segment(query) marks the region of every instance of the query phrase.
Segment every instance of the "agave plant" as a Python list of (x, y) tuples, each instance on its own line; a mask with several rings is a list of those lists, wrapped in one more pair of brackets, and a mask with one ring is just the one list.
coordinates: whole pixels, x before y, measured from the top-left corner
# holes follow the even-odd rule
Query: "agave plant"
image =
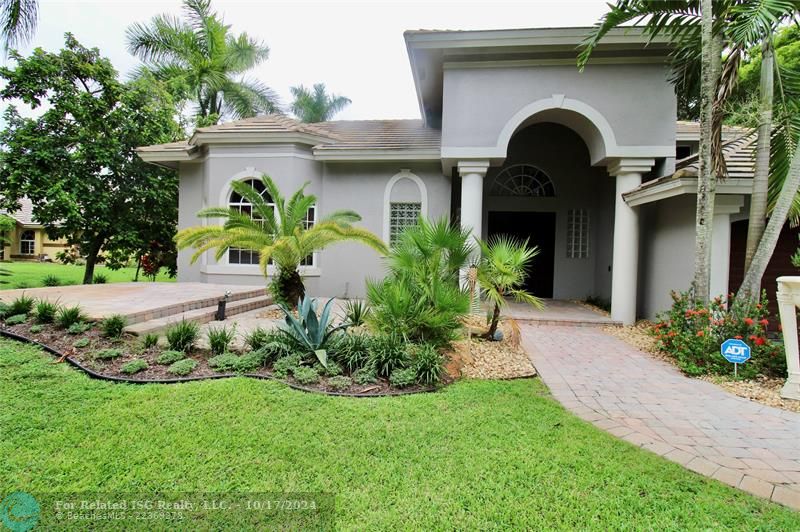
[(317, 315), (317, 299), (306, 297), (299, 300), (297, 310), (297, 318), (285, 305), (279, 305), (285, 316), (285, 323), (281, 325), (281, 329), (305, 349), (314, 353), (320, 363), (327, 369), (327, 352), (326, 345), (333, 334), (350, 326), (349, 322), (335, 327), (331, 322), (331, 309), (334, 299), (330, 299), (325, 305), (319, 317)]

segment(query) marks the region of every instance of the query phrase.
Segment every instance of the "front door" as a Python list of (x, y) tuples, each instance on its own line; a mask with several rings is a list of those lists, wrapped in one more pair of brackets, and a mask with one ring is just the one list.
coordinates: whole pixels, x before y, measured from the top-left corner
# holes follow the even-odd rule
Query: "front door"
[(548, 212), (496, 212), (489, 212), (488, 225), (488, 232), (490, 236), (502, 234), (509, 235), (521, 240), (527, 239), (530, 246), (535, 246), (539, 247), (539, 253), (533, 260), (528, 272), (525, 285), (525, 290), (534, 295), (544, 298), (553, 298), (553, 290), (556, 217), (556, 213)]

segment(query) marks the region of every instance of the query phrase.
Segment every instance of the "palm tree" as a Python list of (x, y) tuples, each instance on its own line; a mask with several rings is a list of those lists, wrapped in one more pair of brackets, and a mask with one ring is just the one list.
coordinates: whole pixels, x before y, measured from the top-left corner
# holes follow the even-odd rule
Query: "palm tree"
[(318, 83), (313, 85), (313, 92), (302, 85), (290, 89), (294, 98), (291, 108), (292, 112), (297, 118), (303, 122), (310, 123), (327, 121), (351, 103), (350, 99), (343, 96), (339, 96), (334, 94), (327, 95), (325, 84)]
[(478, 240), (481, 251), (481, 256), (477, 269), (477, 278), (482, 294), (493, 306), (490, 327), (486, 334), (487, 338), (492, 339), (497, 329), (500, 317), (501, 309), (507, 305), (506, 297), (512, 297), (519, 302), (526, 303), (540, 309), (544, 307), (542, 301), (521, 288), (527, 276), (526, 270), (532, 261), (539, 253), (538, 247), (528, 247), (528, 240), (522, 241), (502, 235), (491, 238), (487, 241)]
[(0, 0), (0, 36), (2, 39), (4, 48), (7, 50), (11, 47), (26, 43), (33, 35), (36, 29), (38, 22), (38, 0)]
[(233, 35), (221, 17), (211, 9), (210, 0), (183, 0), (186, 21), (167, 14), (155, 16), (148, 24), (136, 23), (129, 27), (126, 33), (128, 51), (145, 62), (134, 76), (151, 76), (166, 83), (180, 100), (192, 102), (196, 107), (195, 115), (199, 126), (216, 123), (222, 118), (235, 119), (279, 111), (278, 99), (274, 91), (259, 81), (245, 77), (245, 73), (268, 59), (269, 47), (245, 34)]
[[(612, 28), (631, 21), (644, 22), (643, 31), (652, 38), (661, 35), (667, 36), (676, 48), (673, 54), (674, 75), (672, 79), (680, 95), (695, 94), (698, 74), (709, 71), (717, 80), (713, 98), (707, 84), (704, 91), (706, 106), (710, 97), (713, 106), (710, 118), (712, 128), (710, 139), (702, 124), (709, 121), (707, 109), (705, 119), (701, 118), (700, 174), (698, 180), (697, 238), (694, 286), (698, 297), (707, 301), (710, 272), (711, 221), (715, 181), (726, 174), (721, 142), (721, 130), (725, 102), (735, 89), (740, 62), (748, 47), (768, 41), (775, 28), (783, 21), (797, 15), (797, 3), (793, 0), (722, 0), (711, 3), (704, 0), (618, 0), (586, 40), (579, 58), (579, 66), (585, 65), (593, 49)], [(762, 171), (754, 182), (756, 205), (755, 215), (763, 219), (760, 203), (764, 185), (763, 170), (767, 165), (763, 159), (770, 153), (769, 142), (762, 136), (759, 140), (760, 161), (755, 165)], [(781, 165), (785, 174), (789, 165), (786, 151)], [(763, 123), (759, 134), (769, 136), (768, 123)], [(706, 53), (710, 50), (713, 63), (709, 65)], [(724, 65), (720, 64), (722, 49), (725, 50)], [(714, 46), (710, 48), (704, 44), (712, 42)], [(762, 123), (769, 119), (764, 113)], [(710, 20), (703, 15), (714, 15)], [(772, 193), (773, 202), (777, 193)]]
[(317, 204), (316, 196), (304, 194), (305, 184), (286, 200), (277, 186), (269, 176), (262, 174), (260, 178), (264, 185), (264, 196), (246, 182), (233, 182), (232, 189), (252, 205), (252, 215), (237, 210), (220, 207), (207, 208), (198, 213), (199, 218), (219, 218), (226, 221), (223, 225), (198, 226), (180, 230), (175, 238), (179, 249), (191, 247), (197, 249), (191, 259), (193, 263), (206, 251), (216, 249), (216, 259), (220, 260), (231, 247), (259, 252), (259, 263), (264, 275), (268, 276), (268, 265), (273, 261), (278, 271), (270, 287), (277, 302), (294, 307), (305, 294), (303, 282), (298, 270), (302, 261), (313, 253), (333, 244), (345, 241), (357, 241), (367, 245), (384, 255), (388, 251), (382, 240), (368, 230), (353, 226), (361, 218), (355, 211), (341, 210), (333, 212), (311, 225), (306, 222), (309, 209)]

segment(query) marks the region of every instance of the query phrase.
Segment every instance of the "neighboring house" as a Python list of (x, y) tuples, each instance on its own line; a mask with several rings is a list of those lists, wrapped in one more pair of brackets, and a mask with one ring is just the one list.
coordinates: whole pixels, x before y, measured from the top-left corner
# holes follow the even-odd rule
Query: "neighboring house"
[[(482, 237), (508, 232), (541, 247), (527, 289), (542, 297), (579, 300), (590, 296), (611, 300), (613, 318), (629, 323), (670, 306), (669, 290), (689, 287), (693, 265), (696, 178), (689, 169), (699, 136), (696, 125), (676, 122), (676, 98), (669, 80), (668, 44), (647, 38), (634, 29), (614, 30), (597, 48), (583, 73), (575, 67), (575, 52), (589, 28), (480, 31), (407, 31), (405, 39), (423, 120), (336, 121), (306, 125), (282, 116), (266, 116), (198, 129), (188, 141), (140, 148), (139, 155), (147, 161), (180, 171), (179, 224), (181, 228), (204, 223), (195, 214), (204, 207), (225, 205), (245, 211), (250, 207), (229, 188), (233, 180), (257, 182), (260, 173), (267, 173), (289, 194), (305, 182), (320, 201), (309, 214), (309, 222), (339, 208), (355, 209), (363, 216), (362, 224), (389, 242), (420, 215), (433, 219), (446, 216)], [(385, 272), (380, 256), (365, 246), (349, 243), (325, 249), (302, 267), (310, 294), (328, 296), (364, 296), (364, 279), (379, 277)], [(712, 266), (713, 292), (726, 293), (730, 284), (731, 224), (746, 217), (749, 189), (746, 176), (732, 176), (718, 187)], [(179, 281), (262, 284), (257, 254), (233, 249), (217, 262), (210, 252), (190, 266), (190, 249), (179, 253)], [(746, 130), (727, 129), (726, 140), (734, 143)]]
[(45, 256), (50, 260), (55, 260), (55, 254), (69, 247), (64, 239), (52, 240), (47, 236), (44, 227), (33, 218), (33, 206), (30, 200), (23, 198), (20, 202), (20, 209), (11, 213), (0, 209), (0, 214), (5, 214), (16, 221), (16, 227), (4, 235), (7, 240), (4, 245), (0, 246), (0, 260), (46, 260)]

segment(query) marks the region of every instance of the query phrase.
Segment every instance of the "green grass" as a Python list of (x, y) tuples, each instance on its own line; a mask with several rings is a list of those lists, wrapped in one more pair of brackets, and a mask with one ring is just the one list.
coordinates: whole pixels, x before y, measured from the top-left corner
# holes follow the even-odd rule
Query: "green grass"
[[(20, 261), (16, 262), (0, 263), (0, 268), (8, 271), (12, 275), (0, 277), (0, 280), (7, 284), (0, 284), (0, 289), (31, 288), (44, 286), (43, 281), (46, 276), (53, 275), (59, 278), (62, 284), (81, 284), (84, 273), (84, 266), (70, 265), (64, 265), (56, 263), (45, 263)], [(122, 282), (129, 282), (134, 280), (136, 268), (123, 268), (119, 270), (111, 270), (103, 266), (96, 266), (95, 274), (101, 273), (106, 276), (109, 283)], [(174, 281), (163, 271), (157, 276), (156, 281)], [(140, 274), (139, 281), (146, 281), (150, 280)]]
[[(295, 391), (275, 382), (239, 378), (174, 385), (125, 385), (96, 381), (26, 345), (0, 339), (0, 496), (19, 489), (34, 494), (88, 492), (102, 493), (203, 492), (325, 492), (335, 495), (335, 527), (341, 529), (648, 529), (652, 530), (739, 529), (791, 530), (800, 528), (800, 514), (724, 486), (616, 439), (564, 411), (537, 380), (459, 382), (438, 393), (395, 398), (355, 399), (329, 397)], [(232, 526), (233, 514), (207, 512), (191, 525), (203, 529)], [(253, 523), (236, 522), (237, 529), (249, 529)], [(129, 529), (146, 528), (149, 523), (135, 523)]]

